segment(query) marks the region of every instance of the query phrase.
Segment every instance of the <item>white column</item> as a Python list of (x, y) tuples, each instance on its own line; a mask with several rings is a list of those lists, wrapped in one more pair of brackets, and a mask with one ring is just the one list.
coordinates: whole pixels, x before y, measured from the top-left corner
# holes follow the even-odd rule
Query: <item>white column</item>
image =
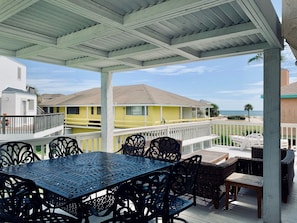
[(180, 117), (179, 117), (181, 121), (183, 118), (183, 116), (182, 107), (180, 107)]
[(105, 72), (101, 73), (101, 123), (102, 149), (103, 151), (112, 152), (113, 152), (113, 137), (114, 123), (113, 102), (113, 98), (112, 77), (112, 73), (110, 72)]
[(270, 49), (264, 51), (264, 144), (263, 159), (264, 163), (263, 170), (264, 179), (263, 198), (263, 221), (268, 223), (273, 222), (281, 222), (281, 185), (280, 149), (280, 49)]
[(160, 123), (163, 123), (163, 108), (164, 107), (160, 106)]
[(147, 115), (146, 115), (148, 111), (148, 108), (145, 104), (144, 106), (144, 126), (147, 126)]

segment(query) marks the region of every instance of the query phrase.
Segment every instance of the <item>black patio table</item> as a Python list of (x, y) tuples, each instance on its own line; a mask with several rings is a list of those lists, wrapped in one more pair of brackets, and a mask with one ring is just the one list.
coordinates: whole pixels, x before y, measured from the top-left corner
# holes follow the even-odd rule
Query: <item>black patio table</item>
[(32, 163), (11, 166), (2, 168), (1, 171), (28, 179), (32, 180), (41, 188), (53, 192), (70, 200), (80, 201), (84, 197), (89, 195), (117, 185), (123, 182), (148, 173), (169, 167), (174, 164), (167, 162), (158, 160), (154, 160), (138, 156), (131, 156), (120, 154), (101, 152), (93, 152), (89, 153), (86, 153), (48, 160), (37, 161)]

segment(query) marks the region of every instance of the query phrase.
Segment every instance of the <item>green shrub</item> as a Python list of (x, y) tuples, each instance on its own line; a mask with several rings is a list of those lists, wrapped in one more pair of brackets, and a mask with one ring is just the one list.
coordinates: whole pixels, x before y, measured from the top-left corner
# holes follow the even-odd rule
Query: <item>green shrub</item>
[(238, 116), (228, 116), (227, 119), (230, 120), (245, 120), (245, 116), (241, 116), (237, 115)]

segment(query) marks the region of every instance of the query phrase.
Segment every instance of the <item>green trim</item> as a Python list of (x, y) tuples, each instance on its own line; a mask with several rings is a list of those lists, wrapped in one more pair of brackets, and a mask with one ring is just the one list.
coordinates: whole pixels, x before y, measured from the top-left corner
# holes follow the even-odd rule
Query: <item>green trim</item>
[[(297, 94), (289, 94), (287, 95), (281, 95), (281, 98), (286, 99), (288, 99), (297, 98)], [(262, 94), (261, 96), (262, 100), (264, 97)]]
[(293, 98), (297, 98), (297, 94), (289, 94), (287, 95), (281, 95), (281, 98), (288, 99)]

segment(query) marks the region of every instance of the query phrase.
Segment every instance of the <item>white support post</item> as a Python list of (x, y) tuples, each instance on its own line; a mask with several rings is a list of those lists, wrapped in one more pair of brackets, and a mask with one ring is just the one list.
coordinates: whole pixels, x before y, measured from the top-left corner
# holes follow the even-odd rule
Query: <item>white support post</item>
[(281, 222), (281, 182), (280, 149), (280, 49), (269, 49), (264, 51), (264, 130), (263, 173), (264, 180), (263, 197), (263, 221), (268, 223), (273, 222)]
[(113, 102), (113, 98), (112, 77), (112, 73), (110, 72), (108, 73), (104, 72), (102, 73), (101, 74), (101, 126), (102, 146), (102, 150), (105, 151), (110, 152), (114, 152), (113, 145), (113, 137), (114, 123)]

